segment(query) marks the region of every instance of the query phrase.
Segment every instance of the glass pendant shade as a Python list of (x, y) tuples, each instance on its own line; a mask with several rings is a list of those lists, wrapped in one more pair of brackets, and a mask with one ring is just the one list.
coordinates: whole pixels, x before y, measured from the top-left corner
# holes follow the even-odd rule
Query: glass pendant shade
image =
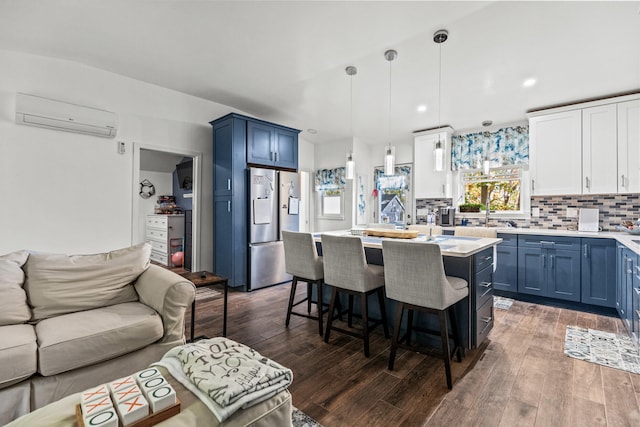
[(384, 162), (384, 175), (390, 176), (395, 174), (395, 159), (392, 150), (391, 146), (387, 146), (386, 151)]
[(444, 170), (444, 150), (442, 146), (442, 143), (439, 139), (438, 141), (435, 145), (434, 154), (434, 170), (439, 172)]
[(354, 179), (355, 171), (355, 163), (353, 160), (352, 154), (353, 153), (349, 152), (346, 163), (345, 174), (345, 179), (351, 180)]

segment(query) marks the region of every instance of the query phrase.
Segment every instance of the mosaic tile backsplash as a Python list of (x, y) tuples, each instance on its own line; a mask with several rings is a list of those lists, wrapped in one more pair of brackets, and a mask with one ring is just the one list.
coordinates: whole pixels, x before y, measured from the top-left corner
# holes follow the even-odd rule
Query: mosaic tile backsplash
[[(566, 208), (596, 208), (600, 210), (600, 226), (603, 231), (617, 231), (616, 227), (624, 220), (637, 221), (640, 217), (640, 193), (628, 194), (581, 195), (561, 196), (534, 196), (531, 200), (531, 209), (539, 208), (540, 214), (539, 218), (521, 219), (513, 219), (518, 227), (527, 228), (560, 229), (577, 229), (578, 222), (577, 218), (566, 218)], [(452, 204), (452, 199), (416, 199), (416, 209), (427, 209), (432, 210)], [(484, 224), (484, 216), (480, 218), (467, 218), (470, 226), (479, 226)], [(489, 224), (495, 226), (506, 226), (506, 220), (490, 218)], [(456, 225), (460, 225), (465, 214), (456, 213)], [(426, 217), (418, 216), (416, 223), (426, 223)]]

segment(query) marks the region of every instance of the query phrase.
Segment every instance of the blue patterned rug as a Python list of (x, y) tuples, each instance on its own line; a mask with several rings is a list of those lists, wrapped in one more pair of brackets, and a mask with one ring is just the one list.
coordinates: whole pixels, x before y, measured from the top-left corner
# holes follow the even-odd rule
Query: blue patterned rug
[(295, 407), (293, 407), (292, 416), (292, 423), (294, 427), (322, 427), (322, 425), (317, 422), (312, 418), (307, 415)]
[(621, 335), (590, 329), (573, 326), (566, 326), (565, 347), (564, 353), (571, 357), (622, 370), (633, 373), (640, 374), (640, 352), (638, 348), (628, 336)]

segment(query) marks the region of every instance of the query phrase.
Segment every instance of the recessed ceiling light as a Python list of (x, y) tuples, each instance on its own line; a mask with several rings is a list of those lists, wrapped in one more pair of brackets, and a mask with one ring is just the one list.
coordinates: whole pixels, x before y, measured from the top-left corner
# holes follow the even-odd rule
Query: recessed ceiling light
[(426, 112), (427, 110), (427, 106), (425, 105), (420, 105), (417, 107), (417, 111), (421, 113)]
[(533, 78), (528, 78), (523, 82), (523, 86), (526, 87), (530, 87), (534, 86), (537, 82), (537, 79)]
[(319, 132), (316, 129), (310, 128), (306, 130), (308, 131), (307, 132), (310, 134), (316, 134)]

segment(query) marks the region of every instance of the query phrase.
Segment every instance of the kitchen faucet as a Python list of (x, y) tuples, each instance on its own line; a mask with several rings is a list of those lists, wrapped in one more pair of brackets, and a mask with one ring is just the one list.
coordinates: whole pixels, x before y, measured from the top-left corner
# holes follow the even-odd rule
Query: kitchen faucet
[(485, 218), (485, 222), (484, 226), (488, 228), (488, 224), (490, 212), (490, 199), (492, 191), (487, 186), (487, 193), (485, 207), (486, 213)]

